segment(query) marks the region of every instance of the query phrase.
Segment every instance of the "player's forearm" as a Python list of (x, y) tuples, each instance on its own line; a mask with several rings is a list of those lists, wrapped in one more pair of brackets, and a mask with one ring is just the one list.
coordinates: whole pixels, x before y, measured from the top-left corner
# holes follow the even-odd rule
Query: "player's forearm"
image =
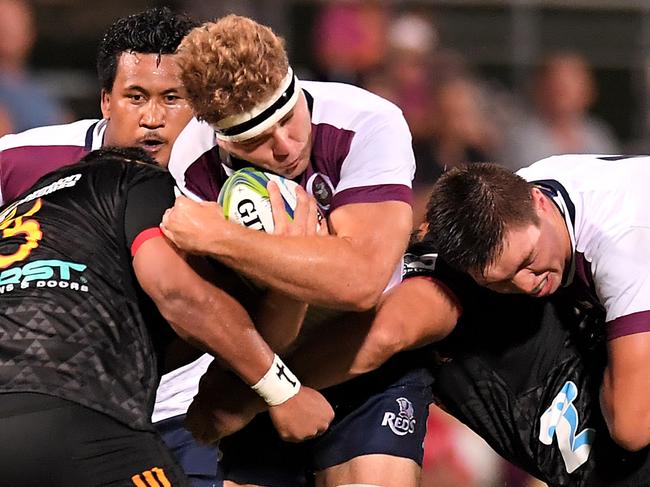
[(139, 284), (156, 305), (162, 315), (180, 336), (194, 345), (211, 353), (249, 385), (256, 384), (270, 369), (275, 355), (258, 333), (245, 310), (235, 299), (196, 273), (179, 251), (162, 238), (157, 237), (145, 241), (139, 248), (133, 259), (133, 268)]
[(327, 332), (304, 343), (291, 357), (292, 368), (298, 373), (304, 382), (315, 388), (328, 387), (377, 369), (395, 354), (441, 340), (450, 334), (459, 318), (461, 309), (447, 290), (436, 282), (425, 278), (416, 278), (407, 280), (384, 294), (376, 310), (364, 313), (350, 313), (346, 318), (327, 325)]
[(299, 300), (325, 307), (352, 310), (370, 309), (379, 299), (398, 261), (398, 257), (372, 255), (348, 240), (332, 236), (304, 237), (292, 236), (288, 237), (269, 235), (262, 232), (253, 232), (242, 227), (232, 232), (227, 239), (214, 241), (210, 249), (211, 255), (235, 270)]
[(650, 413), (641, 404), (646, 394), (643, 390), (643, 398), (635, 397), (628, 389), (624, 390), (616, 387), (616, 380), (608, 366), (605, 371), (600, 393), (600, 400), (601, 410), (607, 424), (612, 439), (620, 446), (630, 451), (638, 451), (650, 444)]
[(376, 335), (369, 334), (374, 316), (374, 310), (363, 313), (351, 313), (339, 318), (334, 322), (326, 324), (322, 333), (311, 336), (296, 349), (288, 359), (288, 363), (305, 384), (317, 389), (321, 389), (342, 383), (377, 368), (399, 350), (395, 347), (384, 342), (381, 346), (376, 340)]
[(300, 332), (306, 313), (308, 305), (302, 301), (298, 301), (276, 291), (270, 290), (266, 295), (258, 312), (255, 317), (255, 325), (259, 333), (273, 350), (279, 354), (284, 353), (295, 340)]
[(265, 374), (272, 364), (274, 354), (256, 330), (244, 309), (232, 298), (225, 293), (205, 283), (196, 283), (190, 287), (185, 287), (174, 293), (169, 293), (157, 303), (162, 314), (181, 337), (214, 355), (249, 385), (255, 384)]

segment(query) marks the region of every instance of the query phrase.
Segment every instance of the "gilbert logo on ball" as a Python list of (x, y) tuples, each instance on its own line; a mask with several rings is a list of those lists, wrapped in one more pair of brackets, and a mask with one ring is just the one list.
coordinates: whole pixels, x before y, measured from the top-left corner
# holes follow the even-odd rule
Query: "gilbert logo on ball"
[(267, 186), (270, 181), (274, 181), (278, 186), (284, 202), (286, 218), (293, 219), (294, 209), (296, 205), (296, 192), (297, 183), (277, 175), (267, 173), (251, 167), (247, 167), (234, 172), (226, 181), (219, 194), (218, 201), (222, 207), (225, 217), (249, 228), (257, 230), (262, 230), (272, 234), (274, 227), (274, 221)]

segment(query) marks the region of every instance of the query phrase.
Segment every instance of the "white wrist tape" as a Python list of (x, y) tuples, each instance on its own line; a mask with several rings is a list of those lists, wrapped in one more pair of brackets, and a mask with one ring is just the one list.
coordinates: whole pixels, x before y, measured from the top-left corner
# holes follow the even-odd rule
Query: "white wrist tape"
[(297, 394), (301, 386), (300, 382), (296, 377), (275, 353), (272, 365), (262, 378), (255, 384), (251, 387), (256, 393), (262, 397), (269, 406), (273, 406), (281, 404)]

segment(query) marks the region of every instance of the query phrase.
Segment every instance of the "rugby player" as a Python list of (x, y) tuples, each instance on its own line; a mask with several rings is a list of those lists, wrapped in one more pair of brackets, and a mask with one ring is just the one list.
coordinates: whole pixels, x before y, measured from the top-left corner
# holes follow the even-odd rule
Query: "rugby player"
[[(435, 367), (433, 392), (439, 405), (474, 430), (503, 457), (549, 485), (566, 486), (645, 486), (650, 474), (650, 451), (628, 452), (612, 441), (599, 407), (599, 388), (606, 361), (604, 314), (586, 301), (577, 306), (570, 288), (550, 298), (535, 299), (528, 296), (502, 295), (480, 287), (468, 276), (459, 274), (439, 258), (435, 245), (426, 241), (412, 246), (406, 256), (405, 281), (385, 295), (371, 324), (335, 324), (325, 337), (310, 342), (293, 357), (292, 367), (307, 383), (319, 387), (373, 370), (395, 353), (437, 341), (431, 360)], [(338, 354), (338, 361), (325, 360), (335, 350)]]
[[(182, 188), (204, 203), (181, 197), (163, 222), (163, 230), (181, 249), (206, 254), (259, 283), (311, 305), (349, 311), (372, 309), (386, 287), (400, 280), (400, 261), (412, 227), (411, 190), (414, 162), (409, 129), (398, 107), (364, 90), (346, 84), (299, 81), (290, 65), (282, 42), (270, 29), (244, 17), (228, 16), (193, 30), (179, 48), (178, 58), (189, 101), (199, 120), (192, 120), (178, 138), (168, 167)], [(282, 445), (254, 430), (238, 442), (234, 436), (222, 445), (228, 478), (240, 484), (277, 485), (304, 485), (307, 471), (315, 470), (322, 485), (358, 483), (416, 487), (423, 452), (421, 448), (431, 380), (426, 370), (403, 364), (379, 381), (327, 395), (339, 397), (341, 408), (328, 440), (303, 448), (308, 457), (283, 453)], [(253, 165), (294, 180), (307, 190), (327, 219), (330, 235), (272, 235), (247, 229), (225, 220), (215, 200), (227, 176), (238, 168)], [(400, 436), (380, 426), (382, 413), (396, 408), (400, 390), (411, 405), (419, 428)], [(284, 336), (272, 339), (263, 334), (276, 351), (288, 346)], [(312, 311), (307, 319), (318, 320)]]
[[(154, 8), (143, 12), (119, 19), (106, 29), (99, 45), (97, 59), (97, 70), (101, 88), (101, 107), (103, 118), (77, 121), (71, 124), (38, 128), (0, 138), (0, 201), (10, 201), (48, 172), (79, 160), (85, 153), (103, 146), (137, 146), (147, 151), (161, 167), (167, 166), (172, 146), (179, 133), (192, 117), (174, 57), (174, 53), (183, 37), (197, 24), (190, 18), (177, 14), (166, 8)], [(184, 468), (195, 484), (210, 487), (221, 484), (217, 463), (218, 452), (215, 446), (198, 446), (183, 425), (184, 416), (193, 396), (192, 392), (187, 393), (185, 368), (180, 368), (163, 377), (159, 389), (153, 419)], [(199, 381), (200, 371), (188, 378), (194, 385)]]
[[(287, 359), (293, 369), (309, 386), (320, 388), (350, 380), (350, 387), (359, 383), (356, 377), (377, 375), (386, 361), (397, 360), (404, 351), (417, 348), (427, 357), (435, 378), (433, 389), (437, 404), (474, 430), (503, 457), (549, 485), (582, 487), (593, 486), (631, 487), (646, 484), (650, 471), (650, 449), (630, 453), (612, 441), (599, 408), (599, 388), (606, 360), (603, 312), (584, 301), (577, 308), (570, 289), (544, 299), (499, 294), (478, 286), (471, 278), (452, 269), (440, 258), (433, 242), (425, 241), (411, 246), (405, 257), (405, 280), (384, 295), (375, 313), (331, 323), (327, 333), (308, 339)], [(217, 438), (237, 423), (223, 414), (194, 418), (195, 410), (191, 409), (188, 416), (204, 438)], [(382, 424), (398, 431), (410, 422), (408, 409), (384, 413)], [(254, 395), (240, 386), (238, 403), (248, 416), (237, 420), (246, 421), (255, 411)]]
[[(2, 336), (0, 343), (0, 436), (5, 447), (0, 451), (0, 467), (4, 484), (26, 486), (116, 485), (153, 486), (190, 485), (153, 428), (150, 420), (159, 376), (156, 356), (169, 340), (166, 322), (182, 338), (213, 354), (271, 404), (270, 413), (279, 430), (299, 439), (314, 436), (328, 427), (334, 411), (317, 391), (298, 385), (287, 386), (275, 375), (278, 359), (256, 331), (247, 313), (235, 300), (195, 272), (178, 250), (163, 237), (158, 226), (163, 213), (174, 201), (174, 183), (169, 173), (155, 166), (155, 161), (140, 149), (103, 149), (89, 153), (82, 161), (48, 174), (0, 212), (0, 259), (3, 305), (0, 317)], [(292, 377), (284, 365), (285, 376)]]
[(650, 349), (650, 261), (647, 254), (650, 238), (649, 193), (644, 185), (650, 175), (650, 157), (637, 156), (565, 155), (544, 159), (513, 174), (495, 165), (480, 165), (449, 171), (434, 188), (428, 212), (429, 231), (438, 244), (441, 255), (457, 268), (467, 271), (481, 284), (499, 292), (517, 292), (539, 297), (546, 296), (573, 282), (577, 294), (605, 311), (608, 358), (601, 390), (601, 405), (612, 439), (633, 452), (650, 444), (650, 375), (646, 364)]

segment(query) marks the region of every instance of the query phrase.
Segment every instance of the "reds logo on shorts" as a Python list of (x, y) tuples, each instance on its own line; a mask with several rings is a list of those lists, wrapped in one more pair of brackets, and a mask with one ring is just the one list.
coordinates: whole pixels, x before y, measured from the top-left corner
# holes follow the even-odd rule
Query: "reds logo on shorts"
[(412, 404), (408, 399), (401, 397), (395, 400), (397, 401), (399, 407), (399, 411), (396, 415), (394, 412), (387, 411), (384, 414), (381, 425), (389, 427), (393, 433), (399, 436), (403, 436), (409, 433), (414, 433), (415, 429), (416, 421), (414, 418), (414, 409)]

